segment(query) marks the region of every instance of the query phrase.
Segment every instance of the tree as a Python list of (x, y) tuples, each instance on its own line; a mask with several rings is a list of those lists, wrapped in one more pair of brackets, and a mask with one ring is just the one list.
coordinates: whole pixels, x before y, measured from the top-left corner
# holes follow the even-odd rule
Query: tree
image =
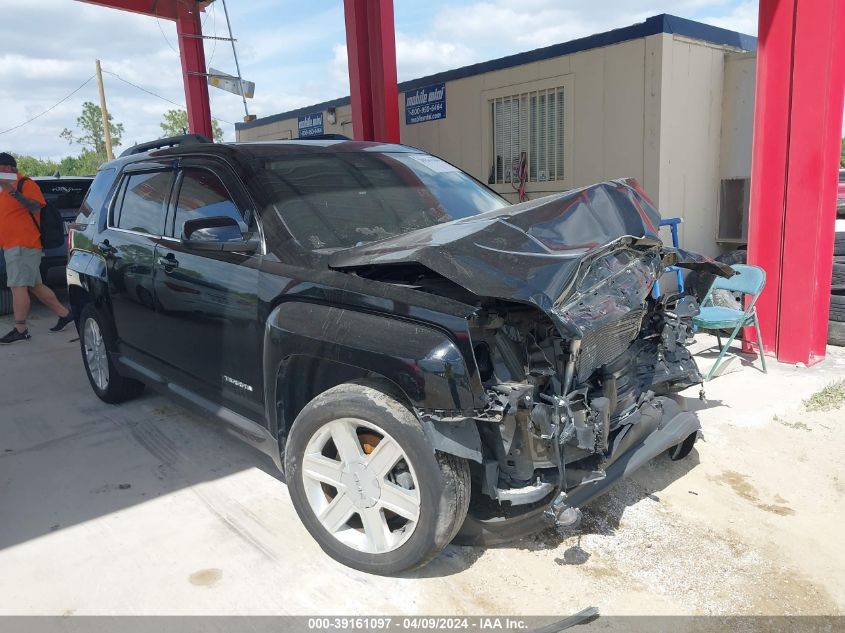
[(60, 171), (60, 165), (54, 161), (48, 160), (44, 160), (29, 156), (14, 154), (17, 162), (19, 172), (27, 176), (50, 176), (54, 175), (56, 171)]
[[(105, 160), (106, 154), (104, 132), (102, 122), (102, 113), (100, 107), (90, 102), (84, 102), (81, 115), (77, 120), (77, 126), (82, 133), (77, 137), (72, 131), (66, 128), (61, 132), (60, 136), (71, 144), (75, 143), (79, 144)], [(112, 144), (115, 148), (120, 145), (124, 127), (122, 123), (114, 123), (112, 115), (108, 114), (108, 118)]]
[[(176, 109), (172, 109), (164, 113), (164, 117), (160, 126), (164, 133), (164, 137), (179, 136), (187, 133), (188, 127), (188, 119), (186, 110)], [(212, 119), (212, 123), (213, 141), (222, 143), (224, 134), (222, 128), (216, 119)]]

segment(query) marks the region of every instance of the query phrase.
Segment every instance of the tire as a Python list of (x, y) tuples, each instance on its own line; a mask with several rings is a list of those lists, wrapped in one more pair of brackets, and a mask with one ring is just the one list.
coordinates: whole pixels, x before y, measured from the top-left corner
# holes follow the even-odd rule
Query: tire
[(115, 366), (112, 355), (116, 348), (113, 330), (110, 323), (93, 304), (88, 304), (82, 310), (79, 320), (79, 337), (84, 367), (92, 388), (97, 396), (106, 403), (115, 404), (137, 397), (144, 391), (144, 384), (136, 380), (122, 376)]
[[(685, 286), (689, 293), (693, 294), (699, 302), (703, 300), (713, 283), (715, 276), (707, 273), (698, 273), (694, 271), (688, 275)], [(747, 263), (747, 250), (734, 250), (723, 253), (716, 257), (716, 261), (730, 265), (741, 264)], [(717, 306), (732, 307), (736, 307), (737, 301), (731, 292), (721, 289), (717, 289), (712, 293), (713, 304)]]
[(12, 294), (11, 290), (5, 287), (0, 287), (0, 316), (9, 314), (13, 313)]
[(834, 250), (834, 256), (845, 256), (845, 232), (840, 231), (835, 233)]
[(831, 283), (833, 287), (845, 288), (845, 257), (841, 256), (835, 256), (832, 271), (832, 278)]
[(845, 347), (845, 322), (839, 321), (829, 321), (828, 330), (828, 344), (836, 346), (841, 346)]
[(832, 294), (830, 300), (829, 320), (837, 322), (845, 322), (845, 295), (839, 294)]
[(669, 449), (669, 456), (672, 461), (678, 461), (688, 456), (692, 450), (698, 437), (698, 432), (693, 432), (680, 443)]
[[(455, 536), (467, 513), (471, 488), (469, 466), (465, 459), (433, 451), (415, 414), (399, 401), (377, 389), (361, 384), (343, 384), (321, 394), (304, 407), (292, 426), (285, 449), (285, 475), (294, 507), (307, 530), (327, 554), (344, 565), (370, 573), (388, 575), (420, 567), (435, 557)], [(384, 474), (372, 473), (374, 455), (393, 455), (380, 465)], [(326, 516), (327, 511), (342, 508), (336, 517)], [(376, 453), (379, 446), (391, 447), (391, 452)], [(391, 512), (388, 505), (405, 510), (403, 514)], [(369, 531), (364, 527), (365, 521), (372, 527)], [(325, 526), (334, 517), (334, 525)]]

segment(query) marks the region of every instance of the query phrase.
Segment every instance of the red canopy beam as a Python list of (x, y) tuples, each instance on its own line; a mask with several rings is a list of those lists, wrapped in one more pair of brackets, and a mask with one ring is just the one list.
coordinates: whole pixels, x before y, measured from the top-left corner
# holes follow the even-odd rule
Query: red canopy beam
[(760, 7), (749, 235), (749, 261), (766, 269), (767, 285), (757, 304), (765, 350), (784, 362), (812, 364), (825, 357), (831, 277), (837, 177), (845, 84), (845, 4), (838, 0), (760, 0)]
[(189, 9), (180, 7), (179, 16), (176, 21), (188, 118), (188, 125), (190, 133), (201, 134), (213, 140), (213, 132), (207, 78), (204, 74), (207, 72), (205, 59), (199, 6), (195, 4)]
[(400, 138), (393, 4), (392, 0), (344, 0), (352, 116), (354, 137), (359, 140), (371, 140), (398, 143)]
[(177, 30), (188, 117), (189, 132), (213, 138), (210, 108), (202, 34), (200, 14), (211, 1), (179, 0), (79, 0), (87, 3), (150, 16), (175, 21)]

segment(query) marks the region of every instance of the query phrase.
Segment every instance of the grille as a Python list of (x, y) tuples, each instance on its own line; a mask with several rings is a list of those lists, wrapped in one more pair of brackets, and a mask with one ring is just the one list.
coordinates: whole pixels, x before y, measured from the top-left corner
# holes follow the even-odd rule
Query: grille
[(586, 333), (582, 341), (579, 357), (577, 363), (577, 380), (579, 384), (587, 380), (596, 369), (614, 360), (622, 354), (636, 337), (640, 329), (642, 320), (644, 316), (644, 310), (635, 310), (628, 313), (619, 319), (611, 322), (593, 331)]

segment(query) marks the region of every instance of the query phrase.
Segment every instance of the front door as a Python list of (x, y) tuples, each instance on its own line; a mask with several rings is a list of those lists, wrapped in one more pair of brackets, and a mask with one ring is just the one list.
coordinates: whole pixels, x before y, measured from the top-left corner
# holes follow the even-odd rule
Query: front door
[(246, 211), (252, 207), (242, 185), (224, 164), (210, 159), (191, 159), (184, 161), (178, 173), (164, 238), (156, 249), (155, 293), (158, 312), (157, 327), (163, 342), (163, 360), (179, 370), (187, 387), (254, 420), (263, 421), (263, 388), (261, 382), (261, 344), (263, 329), (258, 322), (257, 296), (259, 256), (240, 253), (193, 251), (185, 247), (180, 240), (185, 222), (205, 217), (230, 217), (237, 221), (244, 236), (256, 232), (254, 217)]

